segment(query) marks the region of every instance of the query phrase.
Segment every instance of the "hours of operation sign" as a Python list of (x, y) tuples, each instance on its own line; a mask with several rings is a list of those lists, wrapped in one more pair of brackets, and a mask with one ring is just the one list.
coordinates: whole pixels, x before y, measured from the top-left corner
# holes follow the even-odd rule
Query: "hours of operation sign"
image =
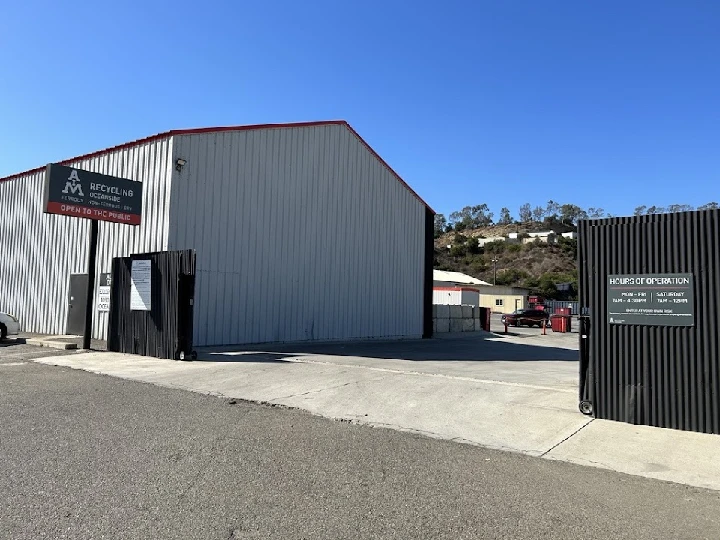
[(136, 311), (151, 311), (152, 276), (152, 262), (149, 260), (133, 260), (131, 267), (130, 309)]
[(607, 276), (607, 300), (608, 320), (610, 324), (675, 326), (694, 326), (694, 283), (693, 274), (683, 273), (681, 274), (657, 274), (613, 275)]

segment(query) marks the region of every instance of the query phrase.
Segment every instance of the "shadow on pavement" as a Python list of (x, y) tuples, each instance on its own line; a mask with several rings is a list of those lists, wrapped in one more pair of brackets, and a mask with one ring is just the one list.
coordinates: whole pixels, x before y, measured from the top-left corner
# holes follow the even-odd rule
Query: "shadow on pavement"
[(244, 363), (289, 363), (289, 358), (296, 355), (286, 353), (256, 352), (243, 351), (236, 348), (230, 350), (210, 352), (210, 348), (202, 348), (198, 350), (199, 356), (195, 362), (221, 362)]
[[(283, 344), (247, 345), (213, 347), (200, 347), (197, 351), (200, 359), (207, 361), (238, 362), (276, 362), (289, 357), (305, 355), (344, 356), (417, 361), (519, 361), (564, 361), (573, 362), (578, 361), (579, 354), (577, 350), (548, 346), (538, 346), (504, 341), (493, 334), (483, 334), (482, 336), (437, 338), (426, 340), (412, 340), (305, 343)], [(270, 359), (264, 360), (266, 354)]]
[(10, 347), (15, 346), (22, 345), (26, 344), (26, 340), (23, 338), (8, 338), (5, 340), (0, 341), (0, 347)]

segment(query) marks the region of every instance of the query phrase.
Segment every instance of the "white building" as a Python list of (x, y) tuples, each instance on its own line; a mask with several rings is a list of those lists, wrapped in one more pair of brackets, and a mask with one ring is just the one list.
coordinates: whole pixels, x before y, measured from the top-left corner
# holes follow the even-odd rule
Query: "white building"
[(444, 287), (441, 286), (433, 288), (433, 305), (460, 305), (479, 306), (480, 302), (478, 290), (470, 287)]
[(438, 305), (461, 305), (480, 306), (480, 301), (478, 288), (482, 286), (487, 286), (491, 284), (459, 272), (454, 272), (437, 270), (433, 270), (433, 304)]
[[(194, 320), (194, 345), (427, 336), (432, 332), (432, 292), (433, 212), (345, 121), (172, 131), (61, 162), (72, 167), (143, 182), (143, 224), (137, 227), (101, 222), (99, 228), (97, 274), (109, 272), (113, 257), (157, 251), (195, 249), (197, 256)], [(66, 333), (71, 275), (87, 272), (89, 220), (43, 213), (44, 163), (43, 167), (0, 179), (0, 209), (4, 221), (0, 233), (0, 309), (18, 315), (24, 331), (57, 334)], [(107, 314), (94, 311), (94, 338), (106, 338)]]
[(493, 237), (489, 238), (478, 238), (478, 243), (479, 247), (483, 247), (487, 244), (495, 242), (505, 242), (507, 239), (504, 237)]
[(556, 233), (553, 231), (535, 231), (537, 232), (520, 233), (516, 232), (512, 232), (508, 234), (508, 238), (517, 240), (522, 235), (534, 239), (540, 238), (541, 239), (556, 236)]
[(491, 284), (460, 272), (445, 271), (439, 270), (433, 270), (433, 286), (461, 286), (465, 285), (474, 286), (486, 286)]

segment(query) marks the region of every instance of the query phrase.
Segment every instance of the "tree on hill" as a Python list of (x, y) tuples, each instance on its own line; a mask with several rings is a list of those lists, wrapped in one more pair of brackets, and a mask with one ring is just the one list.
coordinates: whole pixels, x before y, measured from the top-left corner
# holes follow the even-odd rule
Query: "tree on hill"
[[(695, 209), (692, 205), (684, 204), (672, 204), (666, 207), (656, 206), (654, 205), (649, 207), (645, 205), (642, 205), (635, 208), (634, 213), (635, 216), (681, 212), (691, 211)], [(710, 202), (697, 207), (697, 210), (711, 210), (720, 208), (717, 202)]]
[(528, 223), (532, 221), (532, 209), (530, 203), (525, 203), (520, 207), (519, 212), (519, 216), (520, 222), (524, 223)]
[(691, 205), (683, 204), (675, 204), (668, 206), (667, 211), (670, 213), (675, 213), (680, 212), (691, 211), (694, 209)]
[(536, 206), (532, 211), (532, 217), (533, 221), (540, 223), (542, 222), (546, 214), (546, 209), (540, 206)]
[[(519, 208), (518, 219), (519, 224), (532, 227), (540, 226), (546, 229), (556, 230), (565, 227), (575, 228), (579, 220), (588, 219), (598, 219), (612, 216), (603, 209), (598, 207), (591, 207), (586, 210), (575, 204), (562, 204), (550, 199), (544, 207), (539, 205), (534, 207), (529, 203), (524, 204)], [(493, 225), (493, 214), (486, 203), (478, 205), (466, 206), (461, 210), (451, 213), (448, 220), (442, 221), (446, 217), (441, 214), (436, 215), (435, 232), (436, 237), (444, 232), (481, 228)], [(691, 211), (693, 206), (685, 204), (673, 204), (666, 207), (641, 205), (634, 209), (634, 215), (638, 216), (645, 215)], [(512, 215), (507, 207), (502, 207), (497, 225), (511, 225), (514, 221)], [(710, 202), (697, 208), (699, 210), (719, 209), (720, 205), (716, 202)]]
[(434, 217), (434, 234), (435, 238), (437, 238), (444, 233), (447, 229), (447, 220), (443, 214), (436, 214)]
[(562, 222), (569, 225), (576, 225), (579, 219), (587, 219), (588, 215), (587, 212), (578, 206), (573, 204), (563, 204), (560, 209)]
[(696, 208), (699, 210), (715, 210), (719, 208), (720, 207), (717, 202), (711, 202)]
[(546, 217), (551, 219), (560, 220), (560, 213), (561, 209), (560, 205), (556, 202), (552, 200), (547, 202), (546, 211)]
[(499, 226), (500, 225), (509, 225), (513, 223), (513, 220), (509, 210), (507, 207), (503, 207), (500, 212), (500, 217), (498, 221)]
[(493, 224), (493, 214), (489, 209), (488, 205), (484, 203), (483, 204), (472, 206), (465, 206), (462, 210), (454, 212), (450, 215), (450, 222), (455, 231), (459, 231), (472, 228), (477, 228)]

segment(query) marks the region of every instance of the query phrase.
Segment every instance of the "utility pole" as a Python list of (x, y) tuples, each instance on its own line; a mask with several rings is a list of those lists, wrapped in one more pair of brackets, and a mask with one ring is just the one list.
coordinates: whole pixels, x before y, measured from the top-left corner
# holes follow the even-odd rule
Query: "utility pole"
[(497, 267), (498, 258), (493, 258), (492, 261), (494, 265), (493, 282), (493, 286), (496, 286)]

